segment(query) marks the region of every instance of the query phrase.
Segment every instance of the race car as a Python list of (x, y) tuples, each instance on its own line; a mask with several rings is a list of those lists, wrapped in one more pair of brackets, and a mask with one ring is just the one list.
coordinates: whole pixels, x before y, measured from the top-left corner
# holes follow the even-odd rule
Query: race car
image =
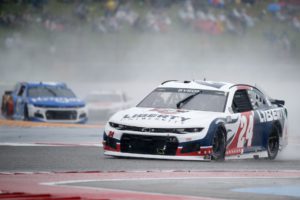
[(112, 91), (109, 90), (105, 91), (93, 91), (88, 94), (85, 99), (86, 104), (88, 109), (89, 116), (89, 120), (106, 121), (115, 113), (121, 110), (123, 110), (129, 108), (130, 102), (127, 97), (125, 93), (121, 91)]
[(2, 105), (1, 107), (2, 115), (7, 118), (19, 120), (27, 120), (34, 121), (47, 122), (80, 123), (85, 123), (88, 118), (88, 114), (85, 102), (76, 97), (72, 90), (64, 83), (48, 82), (21, 82), (17, 83), (12, 91), (6, 91), (2, 97)]
[(275, 159), (279, 151), (287, 145), (288, 134), (287, 129), (287, 110), (284, 106), (285, 102), (281, 100), (270, 99), (259, 88), (249, 85), (207, 81), (165, 81), (147, 96), (135, 107), (114, 114), (109, 120), (105, 127), (103, 138), (104, 154), (108, 156), (162, 159), (195, 160), (216, 160), (248, 158), (262, 158)]

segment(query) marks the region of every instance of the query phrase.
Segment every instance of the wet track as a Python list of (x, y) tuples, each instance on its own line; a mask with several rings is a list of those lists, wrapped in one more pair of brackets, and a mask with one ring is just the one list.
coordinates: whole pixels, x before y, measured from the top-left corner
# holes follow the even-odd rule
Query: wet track
[[(276, 161), (262, 160), (233, 160), (222, 162), (174, 161), (168, 160), (133, 159), (105, 157), (100, 146), (103, 129), (101, 126), (87, 126), (83, 127), (71, 126), (60, 127), (36, 126), (32, 127), (23, 125), (1, 124), (0, 129), (0, 139), (1, 143), (0, 150), (0, 169), (1, 173), (0, 180), (1, 190), (8, 191), (21, 181), (30, 180), (36, 180), (38, 184), (32, 183), (23, 191), (33, 193), (37, 187), (41, 187), (40, 181), (53, 186), (62, 185), (68, 188), (81, 188), (85, 190), (97, 191), (93, 197), (113, 199), (118, 199), (118, 196), (109, 195), (108, 191), (118, 194), (127, 193), (123, 198), (134, 199), (205, 199), (209, 198), (217, 199), (300, 199), (300, 158), (289, 156), (289, 152), (297, 151), (299, 144), (294, 140), (289, 146), (288, 150), (282, 153)], [(71, 178), (67, 176), (70, 172), (74, 173)], [(40, 172), (46, 172), (51, 174), (44, 175)], [(18, 187), (13, 192), (20, 191)]]
[(0, 146), (0, 154), (1, 162), (0, 167), (1, 171), (14, 172), (23, 171), (27, 172), (46, 171), (54, 171), (58, 172), (71, 171), (101, 171), (105, 172), (110, 171), (149, 171), (166, 170), (187, 171), (194, 170), (209, 171), (211, 170), (220, 171), (267, 170), (300, 170), (300, 160), (279, 160), (271, 161), (263, 159), (259, 160), (233, 160), (222, 162), (210, 162), (188, 161), (153, 160), (141, 159), (133, 159), (105, 157), (101, 148), (99, 147), (71, 146), (67, 147), (63, 146), (18, 146)]

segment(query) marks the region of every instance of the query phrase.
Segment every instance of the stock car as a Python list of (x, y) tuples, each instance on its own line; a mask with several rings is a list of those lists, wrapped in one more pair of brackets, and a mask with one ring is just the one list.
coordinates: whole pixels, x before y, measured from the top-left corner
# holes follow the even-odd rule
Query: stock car
[(115, 113), (119, 111), (130, 107), (130, 103), (131, 103), (128, 99), (125, 93), (121, 91), (113, 91), (107, 90), (105, 91), (93, 91), (88, 94), (85, 99), (86, 104), (88, 109), (89, 116), (89, 120), (99, 120), (106, 121)]
[(21, 120), (25, 120), (45, 122), (81, 123), (85, 123), (88, 118), (87, 108), (86, 107), (85, 102), (76, 97), (74, 93), (65, 83), (55, 82), (21, 82), (17, 83), (12, 91), (6, 91), (2, 97), (2, 103), (1, 110), (3, 116), (10, 119)]
[(287, 145), (288, 134), (287, 129), (287, 110), (284, 106), (285, 102), (281, 100), (272, 99), (267, 96), (258, 88), (250, 85), (207, 81), (166, 81), (156, 88), (135, 107), (114, 114), (106, 124), (103, 137), (104, 154), (108, 156), (159, 159), (198, 160), (215, 160), (252, 158), (257, 159), (262, 158), (275, 159), (279, 151)]

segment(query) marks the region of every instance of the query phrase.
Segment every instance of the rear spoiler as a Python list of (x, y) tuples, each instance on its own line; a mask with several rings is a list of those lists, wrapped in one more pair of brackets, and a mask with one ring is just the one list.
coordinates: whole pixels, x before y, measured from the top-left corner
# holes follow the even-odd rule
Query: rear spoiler
[(284, 100), (270, 99), (270, 101), (271, 103), (280, 107), (284, 106), (285, 105), (285, 101)]

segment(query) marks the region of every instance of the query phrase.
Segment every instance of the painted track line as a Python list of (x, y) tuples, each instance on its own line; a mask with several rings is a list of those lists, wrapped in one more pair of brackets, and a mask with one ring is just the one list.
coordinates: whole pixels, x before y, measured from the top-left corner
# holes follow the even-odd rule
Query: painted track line
[(17, 127), (55, 127), (74, 128), (102, 128), (105, 126), (103, 125), (85, 124), (76, 124), (58, 123), (52, 123), (38, 122), (22, 121), (10, 120), (0, 119), (0, 126)]

